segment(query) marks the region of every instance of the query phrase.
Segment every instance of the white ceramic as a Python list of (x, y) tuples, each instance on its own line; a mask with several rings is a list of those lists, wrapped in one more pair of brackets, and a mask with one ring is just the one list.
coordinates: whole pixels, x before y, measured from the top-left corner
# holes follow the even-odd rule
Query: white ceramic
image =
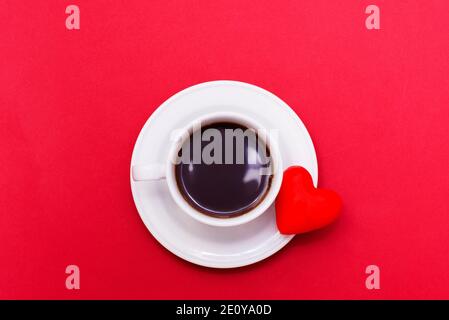
[[(196, 119), (183, 128), (174, 128), (175, 137), (172, 134), (164, 138), (167, 143), (171, 143), (165, 162), (142, 165), (136, 165), (132, 167), (132, 178), (136, 181), (151, 181), (165, 179), (167, 183), (169, 191), (173, 199), (181, 209), (193, 218), (203, 223), (214, 226), (221, 226), (228, 227), (235, 226), (250, 222), (266, 211), (274, 201), (279, 191), (282, 181), (282, 161), (277, 143), (276, 137), (268, 137), (269, 129), (265, 128), (251, 118), (241, 113), (231, 112), (213, 112)], [(185, 199), (179, 191), (174, 173), (178, 152), (184, 142), (192, 133), (194, 128), (204, 126), (216, 122), (231, 122), (241, 124), (258, 132), (267, 133), (259, 136), (269, 148), (270, 152), (270, 159), (273, 164), (272, 171), (271, 185), (267, 193), (258, 205), (245, 214), (234, 217), (222, 218), (206, 215), (193, 208)]]
[[(223, 228), (206, 224), (197, 220), (182, 210), (171, 194), (167, 181), (162, 180), (144, 181), (135, 181), (132, 177), (132, 168), (136, 166), (146, 166), (150, 164), (166, 164), (172, 145), (166, 140), (175, 128), (183, 128), (196, 119), (215, 113), (233, 113), (245, 116), (264, 128), (279, 130), (277, 144), (283, 169), (293, 165), (301, 165), (309, 171), (316, 186), (318, 176), (317, 161), (312, 141), (304, 125), (295, 113), (280, 99), (264, 89), (245, 83), (234, 81), (212, 81), (193, 86), (176, 94), (163, 103), (151, 116), (144, 125), (135, 144), (131, 161), (130, 176), (132, 193), (139, 214), (147, 228), (162, 245), (176, 255), (190, 262), (207, 267), (226, 268), (239, 267), (257, 262), (275, 253), (288, 243), (293, 237), (280, 234), (276, 226), (274, 204), (249, 222), (240, 225)], [(161, 177), (168, 173), (159, 167), (156, 172), (162, 173)]]

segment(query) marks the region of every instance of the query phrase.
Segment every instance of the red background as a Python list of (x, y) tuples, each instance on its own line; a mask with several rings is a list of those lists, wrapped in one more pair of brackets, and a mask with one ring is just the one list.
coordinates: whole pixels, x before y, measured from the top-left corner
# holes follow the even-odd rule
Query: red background
[[(448, 126), (449, 122), (449, 1), (374, 1), (381, 9), (381, 31), (370, 31), (365, 28), (365, 8), (372, 1), (221, 1), (74, 1), (81, 9), (81, 31), (69, 31), (65, 27), (67, 1), (1, 1), (0, 10), (0, 298), (182, 298), (449, 298)], [(129, 165), (134, 141), (149, 115), (169, 96), (193, 84), (216, 79), (232, 79), (256, 84), (278, 95), (294, 109), (308, 127), (318, 154), (320, 185), (338, 190), (345, 202), (341, 220), (325, 230), (297, 237), (275, 256), (255, 265), (234, 270), (213, 270), (186, 263), (161, 247), (142, 224), (133, 203), (129, 182)], [(81, 269), (81, 290), (65, 289), (65, 266), (76, 263)], [(381, 290), (365, 289), (365, 266), (376, 263), (381, 269)]]

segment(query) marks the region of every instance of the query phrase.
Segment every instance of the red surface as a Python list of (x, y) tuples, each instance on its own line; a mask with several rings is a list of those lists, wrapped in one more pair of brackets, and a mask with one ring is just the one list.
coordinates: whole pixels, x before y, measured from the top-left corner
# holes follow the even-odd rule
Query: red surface
[[(73, 1), (81, 8), (81, 31), (68, 31), (65, 27), (65, 1), (2, 0), (0, 10), (0, 298), (371, 298), (449, 298), (449, 165), (448, 129), (449, 119), (449, 1), (374, 1), (381, 9), (381, 31), (366, 30), (364, 9), (372, 1), (259, 1), (257, 7), (254, 1)], [(148, 116), (169, 96), (190, 85), (214, 79), (232, 79), (250, 82), (272, 91), (293, 107), (308, 127), (316, 147), (319, 164), (320, 186), (336, 189), (345, 201), (341, 219), (329, 229), (295, 238), (286, 248), (262, 263), (235, 270), (211, 270), (184, 262), (161, 247), (143, 225), (133, 204), (129, 183), (129, 164), (134, 141)], [(65, 290), (65, 266), (76, 263), (81, 269), (81, 290)], [(373, 263), (381, 268), (381, 290), (366, 290), (364, 268)]]

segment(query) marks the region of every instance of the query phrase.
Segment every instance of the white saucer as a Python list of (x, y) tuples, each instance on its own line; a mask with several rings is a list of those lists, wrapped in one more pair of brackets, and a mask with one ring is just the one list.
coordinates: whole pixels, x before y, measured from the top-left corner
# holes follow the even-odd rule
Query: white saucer
[[(149, 118), (142, 129), (135, 144), (130, 166), (165, 162), (169, 146), (170, 133), (177, 128), (181, 128), (199, 116), (216, 111), (232, 111), (246, 114), (262, 124), (266, 129), (279, 129), (279, 146), (282, 157), (284, 168), (294, 165), (301, 165), (310, 172), (316, 186), (318, 173), (316, 156), (312, 141), (303, 123), (289, 106), (269, 92), (253, 85), (234, 81), (212, 81), (193, 86), (176, 94), (163, 103)], [(286, 245), (293, 237), (280, 234), (276, 226), (274, 204), (259, 217), (249, 223), (234, 227), (213, 227), (198, 222), (179, 209), (171, 197), (165, 181), (134, 181), (131, 177), (131, 189), (136, 206), (142, 220), (154, 237), (167, 249), (176, 255), (186, 260), (199, 265), (217, 268), (228, 268), (244, 266), (257, 262), (272, 255)]]

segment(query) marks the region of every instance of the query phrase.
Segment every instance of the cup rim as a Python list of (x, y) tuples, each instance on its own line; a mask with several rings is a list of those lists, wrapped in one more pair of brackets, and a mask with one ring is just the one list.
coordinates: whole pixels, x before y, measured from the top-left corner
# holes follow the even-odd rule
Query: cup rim
[(179, 149), (190, 134), (195, 123), (208, 124), (218, 121), (232, 121), (257, 130), (267, 130), (258, 122), (243, 114), (235, 112), (214, 112), (199, 117), (190, 122), (184, 128), (180, 130), (180, 136), (175, 137), (176, 142), (172, 142), (168, 154), (166, 170), (166, 179), (171, 196), (177, 205), (187, 214), (198, 221), (208, 225), (220, 227), (226, 227), (235, 226), (247, 223), (255, 219), (265, 212), (273, 203), (281, 187), (283, 174), (281, 156), (277, 142), (272, 139), (264, 139), (264, 143), (268, 146), (274, 169), (270, 187), (264, 197), (258, 205), (242, 215), (228, 217), (224, 218), (214, 217), (203, 213), (191, 206), (183, 196), (180, 191), (177, 184), (174, 167), (174, 160), (178, 153)]

